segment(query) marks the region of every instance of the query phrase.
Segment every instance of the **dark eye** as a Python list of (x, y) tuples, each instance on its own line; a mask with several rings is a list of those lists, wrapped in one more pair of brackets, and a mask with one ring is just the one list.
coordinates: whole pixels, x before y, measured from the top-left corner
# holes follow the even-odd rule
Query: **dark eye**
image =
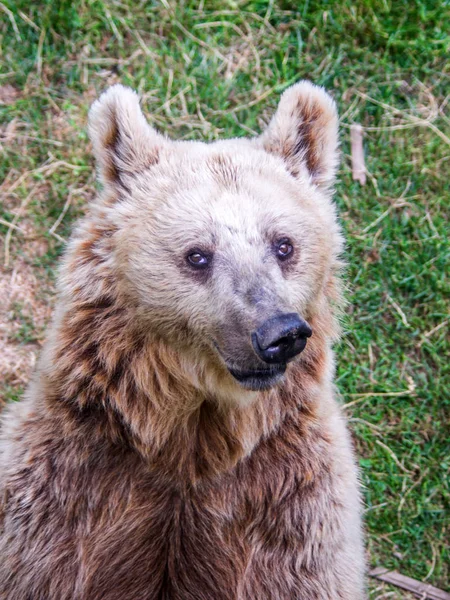
[(277, 257), (281, 260), (283, 260), (287, 258), (292, 254), (293, 250), (293, 246), (290, 241), (291, 240), (285, 239), (278, 241), (276, 245), (276, 249)]
[(207, 267), (209, 263), (209, 259), (207, 256), (200, 252), (196, 251), (191, 253), (187, 255), (187, 260), (190, 265), (197, 268), (203, 268)]

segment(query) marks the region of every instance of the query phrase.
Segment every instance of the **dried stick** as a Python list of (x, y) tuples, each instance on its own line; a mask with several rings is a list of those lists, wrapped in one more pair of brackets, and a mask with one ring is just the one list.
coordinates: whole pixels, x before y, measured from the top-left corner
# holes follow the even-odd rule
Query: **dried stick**
[(450, 600), (450, 593), (441, 590), (429, 584), (424, 583), (398, 573), (381, 567), (375, 569), (370, 572), (370, 576), (403, 589), (409, 591), (423, 600)]

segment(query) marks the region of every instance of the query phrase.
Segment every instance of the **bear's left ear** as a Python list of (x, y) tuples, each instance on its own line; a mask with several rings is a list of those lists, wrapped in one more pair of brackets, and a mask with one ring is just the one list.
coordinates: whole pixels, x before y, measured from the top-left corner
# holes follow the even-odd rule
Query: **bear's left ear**
[(89, 113), (89, 123), (88, 128), (98, 166), (100, 180), (105, 184), (121, 183), (124, 175), (132, 175), (140, 172), (158, 162), (161, 148), (167, 143), (166, 139), (149, 125), (141, 111), (138, 95), (131, 89), (118, 84), (108, 88), (92, 106)]
[(277, 110), (266, 130), (259, 139), (266, 151), (280, 156), (285, 162), (286, 166), (293, 176), (297, 177), (302, 174), (310, 177), (313, 183), (327, 191), (333, 185), (338, 164), (338, 118), (336, 105), (333, 99), (323, 89), (307, 81), (301, 81), (286, 90), (281, 97)]

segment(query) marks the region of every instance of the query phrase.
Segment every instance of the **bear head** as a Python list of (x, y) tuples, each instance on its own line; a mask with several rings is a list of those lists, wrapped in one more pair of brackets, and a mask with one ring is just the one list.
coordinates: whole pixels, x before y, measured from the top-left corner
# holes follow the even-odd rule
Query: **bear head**
[(91, 106), (89, 126), (108, 218), (114, 226), (114, 271), (123, 290), (137, 307), (136, 316), (150, 334), (179, 349), (202, 373), (215, 373), (211, 387), (232, 390), (264, 390), (280, 384), (291, 364), (301, 359), (301, 354), (320, 324), (317, 315), (329, 308), (343, 243), (331, 196), (338, 160), (338, 119), (335, 103), (323, 89), (304, 80), (286, 90), (270, 123), (260, 137), (224, 140), (211, 143), (170, 140), (147, 123), (135, 92), (118, 84), (108, 90)]

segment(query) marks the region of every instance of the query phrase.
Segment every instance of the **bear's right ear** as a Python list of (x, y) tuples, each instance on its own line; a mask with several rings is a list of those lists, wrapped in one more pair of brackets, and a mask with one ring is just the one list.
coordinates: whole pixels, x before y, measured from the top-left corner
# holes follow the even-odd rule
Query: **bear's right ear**
[(122, 183), (122, 176), (136, 174), (150, 167), (158, 162), (161, 148), (167, 143), (166, 139), (149, 125), (141, 111), (138, 95), (131, 89), (118, 84), (108, 88), (92, 106), (89, 113), (89, 123), (88, 128), (98, 166), (100, 179), (105, 184)]

